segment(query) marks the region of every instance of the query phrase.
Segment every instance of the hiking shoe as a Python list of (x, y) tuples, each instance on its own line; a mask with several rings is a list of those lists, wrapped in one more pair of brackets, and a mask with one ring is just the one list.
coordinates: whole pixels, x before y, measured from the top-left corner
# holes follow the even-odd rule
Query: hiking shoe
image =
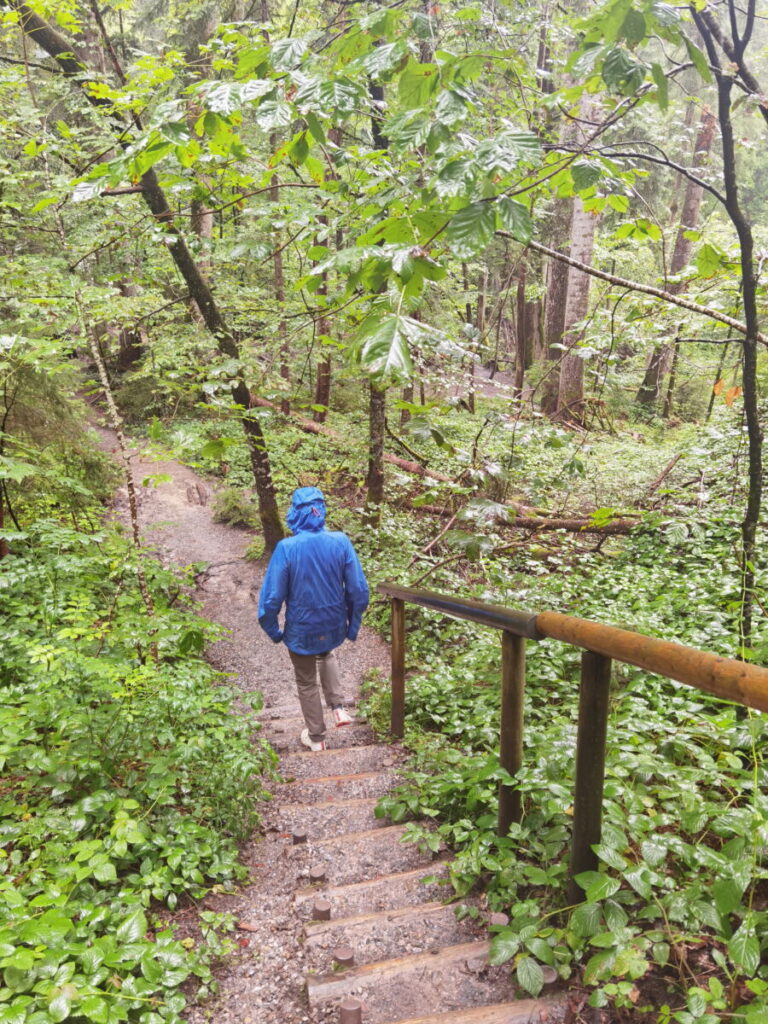
[(333, 708), (333, 716), (336, 728), (351, 724), (353, 721), (353, 717), (342, 707)]
[(326, 750), (326, 744), (324, 740), (316, 741), (312, 740), (306, 727), (301, 733), (300, 738), (301, 743), (313, 752), (318, 752)]

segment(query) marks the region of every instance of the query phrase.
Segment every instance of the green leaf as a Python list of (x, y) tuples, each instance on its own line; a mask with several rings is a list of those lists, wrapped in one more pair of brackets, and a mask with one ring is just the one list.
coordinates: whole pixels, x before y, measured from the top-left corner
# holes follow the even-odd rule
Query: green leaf
[(509, 197), (502, 196), (495, 203), (499, 227), (507, 231), (519, 242), (526, 244), (530, 241), (532, 230), (532, 224), (529, 211), (523, 204)]
[(639, 11), (632, 9), (627, 12), (620, 30), (620, 35), (631, 49), (644, 40), (647, 32), (647, 27), (644, 15)]
[(685, 34), (683, 37), (688, 54), (690, 59), (704, 81), (708, 83), (712, 81), (712, 75), (707, 57), (698, 46), (691, 41)]
[(143, 910), (138, 909), (122, 921), (115, 933), (115, 940), (118, 946), (136, 942), (146, 934), (147, 928), (147, 920)]
[(751, 917), (747, 917), (728, 943), (728, 953), (733, 963), (747, 974), (751, 976), (756, 972), (760, 962), (760, 945), (755, 933), (754, 923)]
[(657, 87), (656, 99), (660, 107), (663, 111), (667, 110), (669, 103), (669, 89), (668, 80), (660, 64), (654, 62), (651, 66), (651, 72), (654, 82)]
[(506, 929), (496, 934), (492, 937), (490, 945), (489, 960), (490, 964), (496, 966), (506, 963), (515, 956), (520, 947), (520, 940), (516, 932), (511, 929)]
[(382, 315), (375, 312), (365, 320), (359, 329), (353, 343), (353, 350), (359, 363), (372, 379), (378, 382), (407, 378), (412, 374), (413, 366), (409, 349), (409, 333), (404, 329), (406, 318), (397, 314)]
[(466, 258), (485, 248), (493, 237), (496, 227), (496, 214), (493, 202), (477, 201), (461, 209), (449, 222), (446, 232), (446, 237), (450, 244), (454, 255), (459, 258)]
[(705, 243), (700, 249), (696, 257), (696, 267), (698, 272), (702, 277), (709, 278), (713, 277), (722, 268), (724, 260), (723, 254), (714, 246), (709, 243)]
[[(610, 867), (623, 872), (627, 867), (627, 862), (625, 858), (614, 849), (604, 844), (598, 844), (593, 847), (594, 851), (600, 859)], [(611, 509), (598, 509), (595, 515), (601, 512), (611, 513), (607, 518), (608, 521), (612, 520), (615, 510)]]
[(286, 71), (291, 70), (301, 63), (302, 58), (307, 51), (307, 42), (300, 38), (288, 38), (279, 40), (272, 45), (272, 64), (276, 71)]
[(117, 877), (115, 866), (111, 861), (105, 861), (107, 862), (99, 863), (95, 868), (93, 874), (98, 881), (105, 882), (109, 882), (116, 881)]
[(744, 887), (732, 878), (720, 878), (714, 882), (712, 888), (716, 907), (721, 914), (727, 915), (732, 913), (741, 907), (742, 897)]
[(645, 78), (645, 65), (637, 61), (624, 48), (616, 46), (607, 52), (602, 67), (602, 76), (608, 88), (624, 95), (631, 95), (643, 82)]
[(585, 191), (593, 187), (600, 178), (602, 173), (600, 167), (583, 161), (579, 161), (571, 165), (571, 174), (575, 189), (579, 192)]
[(432, 94), (439, 87), (439, 75), (437, 66), (431, 63), (421, 64), (411, 60), (398, 80), (398, 96), (403, 107), (408, 110), (423, 107)]
[(598, 903), (585, 903), (576, 907), (571, 915), (570, 922), (570, 927), (577, 936), (584, 938), (588, 937), (594, 934), (600, 926), (601, 909)]
[(586, 900), (591, 903), (607, 898), (617, 892), (620, 887), (619, 881), (602, 872), (587, 871), (575, 876), (575, 881), (584, 890)]
[(524, 956), (517, 963), (516, 974), (519, 985), (527, 992), (534, 997), (538, 996), (544, 984), (544, 975), (540, 965), (535, 960), (530, 957)]

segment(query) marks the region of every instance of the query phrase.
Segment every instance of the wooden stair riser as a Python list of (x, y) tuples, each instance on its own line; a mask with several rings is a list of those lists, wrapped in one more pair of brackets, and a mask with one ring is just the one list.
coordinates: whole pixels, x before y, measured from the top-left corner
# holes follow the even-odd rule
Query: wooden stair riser
[(360, 798), (381, 798), (396, 784), (396, 775), (392, 767), (378, 771), (293, 779), (275, 788), (275, 797), (278, 801), (284, 798), (289, 803), (300, 802), (312, 804), (333, 800)]
[(304, 748), (282, 755), (280, 769), (284, 778), (299, 779), (324, 775), (338, 775), (382, 770), (396, 766), (401, 757), (400, 752), (392, 753), (385, 746), (374, 744), (364, 744), (349, 748), (329, 748), (322, 752), (312, 753)]
[(381, 1024), (420, 1014), (427, 1015), (438, 1007), (445, 1011), (510, 1000), (516, 995), (509, 968), (491, 968), (487, 964), (488, 942), (474, 942), (443, 948), (432, 952), (400, 957), (349, 968), (306, 979), (310, 1009), (320, 1009), (336, 1003), (345, 996), (354, 996), (363, 1002), (365, 1024)]
[(350, 831), (360, 832), (386, 827), (386, 820), (376, 818), (373, 813), (377, 802), (375, 798), (334, 801), (326, 801), (313, 804), (286, 804), (279, 808), (279, 819), (282, 830), (288, 832), (302, 831), (307, 833), (308, 837), (314, 841), (343, 836)]
[[(408, 871), (378, 876), (371, 879), (338, 886), (328, 884), (301, 888), (294, 893), (297, 913), (306, 917), (311, 914), (311, 906), (319, 897), (328, 900), (331, 904), (333, 918), (345, 917), (368, 912), (393, 909), (404, 906), (416, 906), (432, 901), (439, 901), (451, 895), (452, 889), (439, 881), (446, 882), (448, 871), (447, 862), (432, 862), (434, 863)], [(434, 876), (439, 880), (427, 882), (423, 880)]]
[(363, 964), (407, 954), (419, 953), (451, 943), (464, 943), (484, 937), (485, 929), (480, 925), (467, 919), (457, 920), (456, 907), (435, 903), (412, 907), (407, 907), (358, 915), (350, 918), (310, 923), (305, 926), (305, 946), (311, 966), (324, 969), (337, 946), (347, 945), (354, 949), (355, 964)]

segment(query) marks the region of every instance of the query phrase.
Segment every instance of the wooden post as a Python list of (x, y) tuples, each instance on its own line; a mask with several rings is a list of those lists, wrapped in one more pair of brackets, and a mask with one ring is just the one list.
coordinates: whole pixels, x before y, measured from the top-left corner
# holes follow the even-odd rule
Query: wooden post
[(611, 666), (611, 658), (585, 650), (582, 655), (582, 663), (577, 738), (575, 787), (571, 857), (570, 862), (569, 903), (574, 904), (583, 901), (583, 892), (574, 877), (581, 872), (598, 869), (598, 857), (590, 847), (600, 842), (606, 744)]
[(391, 732), (394, 738), (402, 738), (404, 734), (405, 666), (405, 634), (404, 601), (398, 598), (391, 598)]
[[(522, 765), (525, 679), (525, 639), (503, 629), (502, 634), (502, 665), (500, 763), (512, 776), (516, 775)], [(500, 785), (499, 797), (498, 834), (503, 837), (508, 834), (510, 824), (521, 820), (521, 796), (518, 786)]]

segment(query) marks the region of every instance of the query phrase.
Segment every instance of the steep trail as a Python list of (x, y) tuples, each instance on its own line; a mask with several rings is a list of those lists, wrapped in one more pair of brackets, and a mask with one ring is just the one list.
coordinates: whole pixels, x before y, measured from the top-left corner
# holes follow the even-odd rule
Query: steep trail
[[(301, 721), (289, 659), (283, 645), (274, 645), (258, 627), (253, 591), (258, 591), (265, 566), (244, 559), (249, 534), (212, 521), (209, 486), (185, 465), (144, 459), (137, 452), (132, 459), (144, 543), (167, 565), (209, 564), (199, 576), (197, 596), (203, 616), (230, 631), (207, 652), (210, 660), (244, 692), (261, 691), (265, 705), (260, 715), (265, 735), (279, 753), (283, 783), (272, 787), (276, 798), (264, 808), (262, 831), (242, 848), (250, 879), (233, 893), (209, 893), (200, 908), (189, 908), (169, 916), (181, 934), (195, 935), (197, 909), (231, 913), (238, 925), (232, 935), (238, 945), (219, 973), (220, 995), (186, 1013), (190, 1024), (319, 1024), (339, 1020), (341, 999), (352, 996), (363, 1002), (362, 1024), (436, 1020), (435, 1011), (454, 1011), (444, 1023), (511, 1024), (562, 1020), (562, 1006), (547, 999), (506, 1002), (516, 997), (507, 968), (490, 968), (486, 960), (488, 932), (484, 919), (458, 922), (452, 908), (444, 906), (446, 862), (400, 842), (404, 829), (373, 817), (375, 802), (395, 781), (403, 753), (396, 745), (377, 744), (365, 721), (328, 732), (329, 750), (315, 755), (298, 744)], [(346, 643), (338, 653), (346, 702), (354, 706), (362, 678), (369, 669), (389, 670), (389, 647), (364, 626), (356, 644)], [(355, 967), (336, 971), (333, 956), (340, 944), (354, 946)], [(313, 921), (314, 905), (320, 897), (331, 903), (331, 921)], [(170, 478), (154, 487), (141, 487), (142, 478), (161, 474)], [(114, 435), (100, 428), (105, 448), (114, 449)], [(127, 515), (126, 493), (116, 495), (119, 514)], [(294, 843), (295, 833), (306, 833), (306, 842)]]

